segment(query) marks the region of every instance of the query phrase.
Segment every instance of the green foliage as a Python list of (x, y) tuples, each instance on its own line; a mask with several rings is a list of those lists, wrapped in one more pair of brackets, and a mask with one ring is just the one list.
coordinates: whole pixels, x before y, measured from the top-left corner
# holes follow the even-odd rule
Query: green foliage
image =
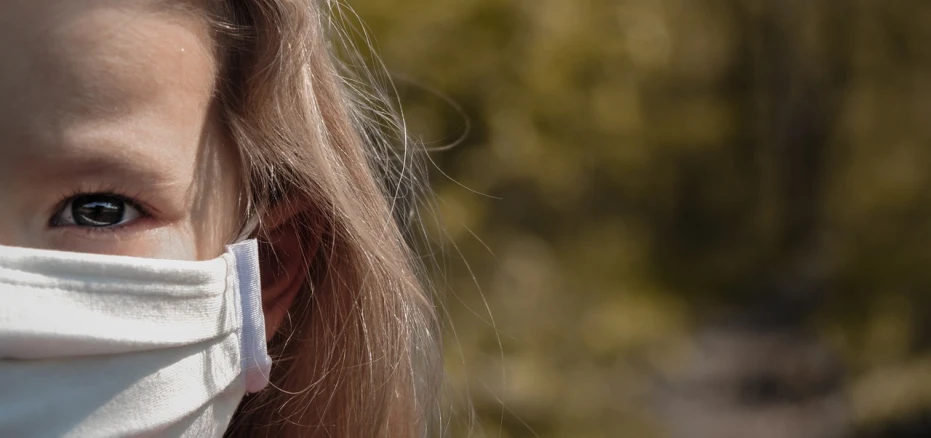
[(433, 232), (450, 242), (438, 278), (455, 332), (448, 333), (447, 363), (454, 388), (468, 395), (477, 416), (458, 418), (456, 435), (522, 436), (665, 436), (669, 420), (653, 402), (659, 375), (686, 367), (686, 347), (703, 326), (726, 312), (800, 330), (838, 355), (843, 373), (838, 391), (850, 407), (845, 432), (871, 430), (931, 411), (931, 328), (922, 314), (931, 307), (931, 178), (926, 170), (931, 161), (931, 3), (918, 1), (612, 0), (356, 0), (351, 3), (371, 29), (385, 62), (396, 78), (412, 133), (430, 146), (444, 145), (462, 134), (466, 120), (432, 89), (461, 106), (473, 127), (462, 145), (430, 156), (450, 178), (433, 171), (441, 226)]

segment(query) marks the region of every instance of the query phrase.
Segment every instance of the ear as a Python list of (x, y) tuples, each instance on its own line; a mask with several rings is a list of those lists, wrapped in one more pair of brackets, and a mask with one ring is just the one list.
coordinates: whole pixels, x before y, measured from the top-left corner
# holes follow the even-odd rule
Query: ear
[(319, 245), (319, 234), (315, 228), (308, 229), (307, 224), (302, 222), (302, 218), (291, 209), (278, 208), (273, 210), (264, 220), (266, 232), (259, 238), (259, 257), (262, 297), (266, 331), (266, 338), (269, 342), (288, 316), (288, 312), (297, 295), (304, 287), (308, 274), (308, 262), (315, 254)]

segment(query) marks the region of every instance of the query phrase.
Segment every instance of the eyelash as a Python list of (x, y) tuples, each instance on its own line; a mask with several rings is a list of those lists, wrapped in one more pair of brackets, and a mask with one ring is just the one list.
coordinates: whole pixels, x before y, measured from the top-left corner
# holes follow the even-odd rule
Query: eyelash
[[(95, 190), (87, 190), (79, 189), (68, 192), (60, 197), (60, 201), (56, 203), (50, 215), (49, 225), (53, 227), (66, 227), (61, 225), (56, 225), (55, 221), (58, 214), (69, 202), (80, 196), (96, 194), (110, 196), (114, 197), (136, 209), (139, 213), (139, 219), (145, 219), (153, 217), (151, 209), (143, 203), (137, 200), (141, 195), (141, 193), (134, 196), (129, 196), (125, 194), (126, 192), (114, 186), (101, 186)], [(138, 220), (125, 224), (121, 224), (104, 227), (77, 227), (84, 232), (91, 233), (111, 233), (115, 230), (134, 225)]]

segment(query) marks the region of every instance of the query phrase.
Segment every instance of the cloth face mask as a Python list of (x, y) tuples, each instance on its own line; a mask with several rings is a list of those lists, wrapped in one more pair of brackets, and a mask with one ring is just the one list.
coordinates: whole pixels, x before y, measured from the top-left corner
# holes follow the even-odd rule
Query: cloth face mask
[(192, 262), (74, 253), (0, 246), (0, 436), (32, 437), (89, 436), (97, 437), (156, 436), (221, 437), (245, 392), (257, 392), (267, 385), (271, 361), (266, 348), (256, 241), (252, 240), (229, 246), (223, 256), (213, 260)]

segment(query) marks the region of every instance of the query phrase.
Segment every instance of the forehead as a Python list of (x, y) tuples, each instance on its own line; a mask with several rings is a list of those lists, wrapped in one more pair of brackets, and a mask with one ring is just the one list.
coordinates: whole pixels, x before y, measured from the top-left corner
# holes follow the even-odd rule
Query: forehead
[(44, 94), (69, 98), (67, 102), (54, 101), (55, 104), (96, 104), (103, 109), (116, 109), (126, 98), (143, 97), (167, 86), (188, 90), (202, 87), (204, 79), (212, 79), (214, 67), (209, 48), (211, 44), (208, 26), (193, 13), (182, 13), (183, 9), (161, 7), (152, 1), (136, 0), (15, 0), (4, 4), (0, 20), (0, 96), (15, 100), (17, 105), (34, 105), (49, 101), (35, 98)]
[[(192, 8), (173, 8), (152, 0), (6, 0), (0, 11), (0, 165), (21, 162), (28, 158), (50, 158), (74, 155), (139, 155), (142, 159), (183, 154), (180, 145), (191, 144), (188, 137), (199, 135), (212, 94), (216, 69), (209, 26)], [(118, 154), (112, 153), (118, 143)]]

